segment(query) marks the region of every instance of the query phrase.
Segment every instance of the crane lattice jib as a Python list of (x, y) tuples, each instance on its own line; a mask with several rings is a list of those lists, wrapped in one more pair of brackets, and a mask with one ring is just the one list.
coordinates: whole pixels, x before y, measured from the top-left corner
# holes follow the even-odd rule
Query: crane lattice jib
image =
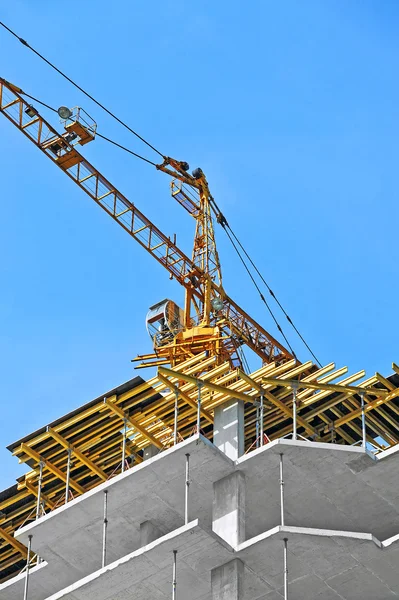
[[(184, 286), (191, 289), (193, 295), (203, 302), (204, 294), (203, 282), (206, 278), (200, 268), (196, 265), (132, 203), (122, 194), (92, 165), (68, 141), (65, 136), (61, 136), (18, 92), (15, 86), (0, 77), (0, 111), (80, 187), (160, 263), (167, 269), (172, 276)], [(260, 356), (264, 362), (292, 359), (293, 355), (225, 294), (224, 290), (214, 282), (211, 287), (223, 300), (224, 306), (219, 315), (224, 327), (239, 345), (244, 343)], [(59, 145), (58, 155), (54, 153), (54, 143)], [(193, 278), (199, 284), (193, 288)]]

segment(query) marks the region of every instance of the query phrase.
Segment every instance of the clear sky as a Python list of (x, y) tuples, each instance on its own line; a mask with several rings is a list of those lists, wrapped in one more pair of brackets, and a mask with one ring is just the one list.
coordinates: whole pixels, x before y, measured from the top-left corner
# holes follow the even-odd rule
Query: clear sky
[[(102, 0), (65, 5), (61, 2), (17, 0), (2, 6), (1, 19), (148, 139), (163, 152), (205, 170), (213, 195), (279, 298), (320, 359), (356, 371), (391, 373), (391, 361), (399, 361), (397, 341), (398, 249), (398, 48), (399, 4), (394, 0), (284, 0), (220, 1), (154, 0), (150, 3), (113, 0), (112, 7)], [(148, 306), (167, 296), (182, 304), (183, 292), (162, 268), (4, 118), (0, 117), (1, 196), (0, 243), (0, 356), (2, 393), (0, 427), (0, 489), (10, 486), (23, 471), (4, 446), (136, 375), (129, 359), (152, 349), (144, 326)], [(167, 176), (98, 139), (83, 150), (91, 161), (167, 234), (177, 233), (178, 244), (190, 254), (194, 222), (170, 197)], [(0, 30), (0, 75), (52, 105), (82, 106), (97, 120), (99, 131), (155, 160), (156, 156), (7, 33)], [(226, 291), (271, 332), (276, 330), (220, 228), (217, 232)], [(294, 334), (286, 330), (302, 361), (309, 357)], [(56, 126), (58, 120), (43, 110)]]

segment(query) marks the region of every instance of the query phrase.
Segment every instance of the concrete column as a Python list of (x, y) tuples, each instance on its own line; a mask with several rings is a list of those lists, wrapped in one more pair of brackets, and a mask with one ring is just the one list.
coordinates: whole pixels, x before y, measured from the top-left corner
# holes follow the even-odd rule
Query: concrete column
[(148, 446), (144, 449), (143, 456), (143, 460), (147, 460), (153, 457), (159, 453), (159, 449), (154, 445), (150, 444), (152, 445)]
[(243, 600), (243, 595), (244, 563), (238, 559), (234, 559), (228, 563), (211, 571), (211, 580), (212, 600)]
[(140, 543), (141, 547), (145, 546), (150, 543), (161, 537), (162, 537), (163, 533), (150, 521), (146, 521), (140, 524)]
[(244, 454), (244, 401), (233, 399), (215, 408), (214, 413), (214, 430), (213, 443), (232, 460), (235, 460)]
[(235, 472), (230, 475), (214, 483), (213, 509), (212, 526), (213, 531), (230, 544), (234, 548), (240, 543), (245, 541), (245, 477), (242, 472)]

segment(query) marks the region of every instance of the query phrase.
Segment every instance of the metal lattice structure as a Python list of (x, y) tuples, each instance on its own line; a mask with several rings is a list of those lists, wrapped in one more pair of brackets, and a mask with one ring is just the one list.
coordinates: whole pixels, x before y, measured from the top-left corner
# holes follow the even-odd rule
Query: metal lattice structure
[[(88, 162), (77, 148), (93, 140), (96, 134), (95, 125), (82, 124), (78, 117), (65, 124), (65, 133), (60, 134), (24, 99), (22, 90), (0, 78), (0, 112), (162, 265), (185, 289), (185, 329), (175, 343), (159, 347), (155, 355), (142, 355), (144, 361), (154, 359), (158, 367), (157, 375), (148, 381), (137, 377), (37, 431), (10, 445), (8, 449), (30, 469), (15, 485), (0, 494), (0, 582), (13, 576), (25, 567), (28, 549), (14, 538), (15, 531), (28, 522), (95, 487), (143, 460), (148, 447), (160, 452), (199, 431), (212, 441), (215, 409), (233, 398), (243, 402), (245, 410), (245, 447), (247, 452), (274, 439), (297, 435), (307, 440), (352, 445), (362, 444), (377, 453), (398, 443), (399, 389), (399, 367), (393, 365), (394, 372), (388, 379), (377, 373), (367, 380), (363, 371), (348, 376), (346, 367), (336, 369), (334, 362), (320, 368), (310, 361), (302, 364), (225, 293), (221, 281), (221, 270), (215, 242), (211, 209), (213, 200), (202, 172), (190, 177), (184, 164), (169, 158), (156, 167), (180, 182), (172, 188), (172, 195), (197, 220), (194, 247), (191, 259), (93, 166)], [(243, 372), (238, 356), (238, 349), (245, 344), (262, 359), (262, 366), (251, 374)], [(222, 308), (212, 310), (212, 302), (217, 298)]]
[[(71, 130), (69, 125), (65, 127), (66, 133), (60, 134), (21, 96), (22, 90), (0, 78), (0, 112), (33, 143), (163, 266), (186, 290), (186, 319), (190, 321), (190, 307), (193, 303), (202, 331), (198, 329), (188, 336), (193, 344), (191, 350), (187, 349), (187, 344), (183, 338), (181, 345), (170, 346), (163, 352), (169, 361), (176, 362), (188, 358), (197, 342), (196, 353), (208, 348), (218, 353), (221, 361), (236, 353), (237, 347), (245, 344), (265, 362), (290, 360), (293, 355), (226, 294), (220, 284), (220, 267), (215, 244), (209, 204), (209, 192), (206, 180), (203, 174), (198, 181), (191, 177), (187, 180), (199, 193), (199, 213), (192, 260), (182, 252), (170, 238), (164, 234), (78, 151), (77, 144), (83, 145), (89, 142), (87, 128), (82, 126)], [(157, 168), (178, 179), (184, 179), (185, 175), (178, 162), (168, 158), (165, 163)], [(214, 315), (210, 324), (211, 296), (220, 298), (224, 307)], [(78, 141), (70, 135), (77, 136), (80, 130)], [(226, 337), (226, 342), (220, 343)], [(204, 273), (203, 268), (209, 269)]]

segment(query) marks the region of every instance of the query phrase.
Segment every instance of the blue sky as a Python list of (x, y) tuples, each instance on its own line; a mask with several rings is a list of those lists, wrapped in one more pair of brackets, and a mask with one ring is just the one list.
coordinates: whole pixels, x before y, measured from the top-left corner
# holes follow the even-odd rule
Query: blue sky
[[(224, 213), (322, 363), (335, 362), (356, 371), (391, 373), (391, 361), (399, 361), (397, 342), (398, 187), (397, 183), (399, 82), (397, 77), (399, 4), (391, 0), (259, 1), (199, 1), (112, 2), (87, 2), (66, 8), (62, 2), (15, 0), (2, 8), (1, 19), (165, 153), (202, 168)], [(0, 360), (2, 376), (2, 405), (0, 425), (0, 489), (12, 484), (23, 471), (4, 446), (136, 375), (129, 359), (152, 349), (144, 325), (148, 306), (167, 296), (182, 304), (183, 293), (163, 269), (5, 119), (0, 120), (0, 137), (2, 216), (0, 220)], [(83, 149), (89, 159), (167, 234), (177, 233), (178, 244), (190, 254), (194, 222), (170, 197), (168, 177), (98, 139)], [(0, 75), (52, 105), (82, 106), (97, 120), (99, 131), (154, 159), (150, 151), (2, 29)], [(221, 230), (217, 231), (226, 291), (274, 334), (275, 329)], [(291, 331), (286, 332), (302, 361), (309, 356)]]

